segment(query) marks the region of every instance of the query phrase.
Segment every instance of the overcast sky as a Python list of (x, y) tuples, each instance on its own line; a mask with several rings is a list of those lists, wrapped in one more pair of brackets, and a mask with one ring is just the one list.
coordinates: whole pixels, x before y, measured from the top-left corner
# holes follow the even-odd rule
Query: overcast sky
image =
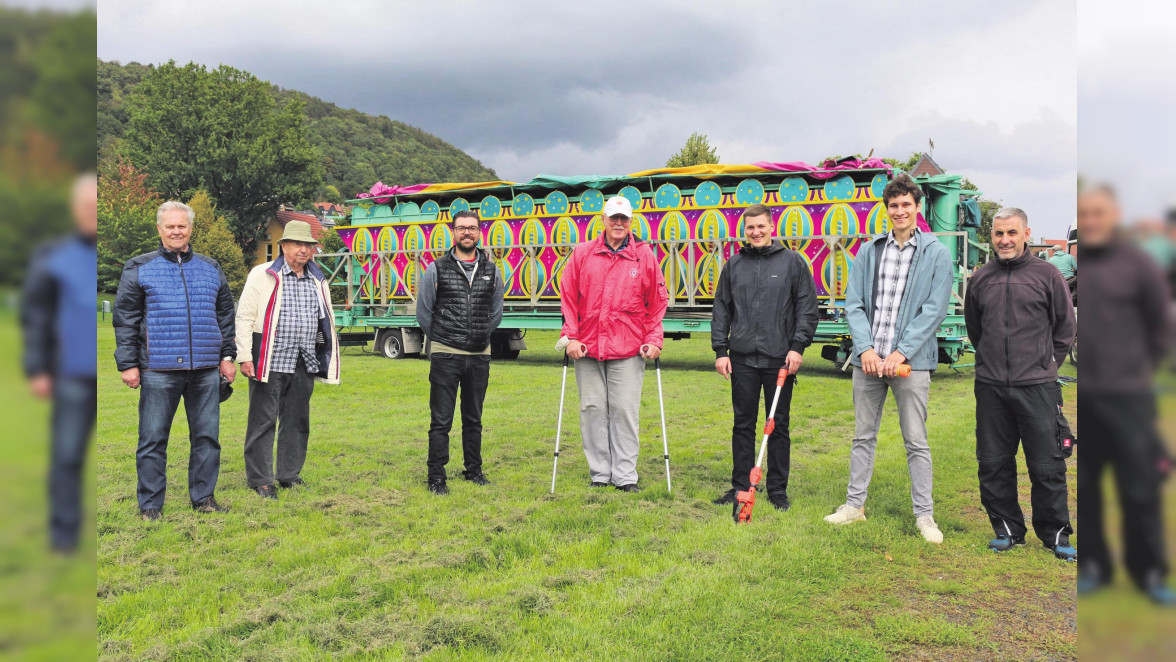
[(935, 141), (934, 159), (950, 172), (968, 176), (992, 198), (1026, 209), (1037, 236), (1059, 237), (1073, 221), (1077, 149), (1076, 12), (1074, 2), (694, 2), (681, 0), (642, 2), (373, 2), (104, 0), (99, 6), (98, 57), (125, 62), (230, 64), (284, 87), (298, 89), (335, 103), (414, 124), (466, 150), (508, 180), (524, 181), (538, 174), (612, 174), (660, 166), (695, 131), (708, 134), (724, 163), (805, 160), (858, 152), (903, 158)]
[(1176, 159), (1172, 159), (1176, 143), (1176, 50), (1173, 46), (1173, 27), (1176, 23), (1176, 8), (1170, 4), (1131, 0), (1109, 3), (1084, 0), (1078, 29), (1081, 76), (1079, 95), (1082, 111), (1080, 169), (1084, 179), (1115, 184), (1129, 221), (1161, 216), (1167, 208), (1176, 207)]

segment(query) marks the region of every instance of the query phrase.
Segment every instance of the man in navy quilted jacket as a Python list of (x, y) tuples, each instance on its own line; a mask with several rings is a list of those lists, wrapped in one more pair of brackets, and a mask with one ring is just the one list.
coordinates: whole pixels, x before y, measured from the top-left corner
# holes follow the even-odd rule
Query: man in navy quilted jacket
[(227, 512), (214, 498), (220, 463), (219, 424), (220, 376), (231, 382), (237, 372), (233, 361), (236, 357), (233, 296), (224, 274), (215, 260), (192, 252), (189, 242), (194, 218), (194, 210), (182, 203), (170, 200), (159, 207), (156, 218), (161, 244), (156, 251), (135, 257), (125, 264), (115, 301), (113, 320), (116, 336), (115, 358), (124, 384), (133, 389), (140, 388), (137, 466), (139, 509), (144, 522), (161, 518), (166, 488), (166, 453), (172, 422), (182, 396), (190, 431), (190, 454), (188, 470), (189, 497), (193, 508), (202, 513)]
[(24, 346), (23, 365), (33, 395), (52, 401), (49, 487), (49, 530), (52, 549), (61, 554), (74, 554), (77, 549), (82, 521), (82, 475), (96, 414), (96, 336), (88, 331), (95, 314), (97, 209), (97, 177), (91, 172), (78, 178), (73, 186), (72, 203), (75, 231), (71, 236), (58, 239), (38, 248), (31, 259), (24, 285), (21, 313)]

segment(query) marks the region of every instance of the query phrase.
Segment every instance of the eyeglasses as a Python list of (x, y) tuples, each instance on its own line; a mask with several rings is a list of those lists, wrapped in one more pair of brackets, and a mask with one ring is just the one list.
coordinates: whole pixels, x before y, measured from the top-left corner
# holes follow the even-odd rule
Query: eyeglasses
[(454, 227), (454, 232), (460, 234), (475, 234), (479, 232), (480, 228), (476, 226), (471, 227)]

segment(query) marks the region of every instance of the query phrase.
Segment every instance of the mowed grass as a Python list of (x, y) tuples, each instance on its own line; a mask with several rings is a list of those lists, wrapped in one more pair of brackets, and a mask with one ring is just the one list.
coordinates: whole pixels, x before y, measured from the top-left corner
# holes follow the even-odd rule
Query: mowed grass
[(83, 527), (81, 548), (76, 556), (68, 558), (48, 553), (46, 476), (49, 462), (48, 404), (31, 396), (20, 366), (20, 335), (16, 312), (0, 306), (0, 419), (4, 420), (0, 446), (0, 501), (5, 505), (0, 524), (0, 660), (81, 660), (92, 654), (95, 637), (95, 559), (93, 541), (94, 484), (92, 459), (88, 464), (83, 483)]
[[(941, 547), (925, 543), (914, 528), (905, 456), (892, 401), (887, 405), (865, 523), (836, 529), (821, 519), (844, 501), (853, 415), (850, 380), (810, 350), (792, 406), (792, 511), (778, 514), (763, 500), (751, 525), (734, 526), (730, 509), (709, 504), (729, 484), (731, 415), (728, 384), (713, 371), (706, 337), (668, 343), (663, 364), (674, 493), (665, 490), (656, 381), (649, 365), (642, 403), (641, 494), (590, 489), (579, 439), (576, 387), (570, 374), (557, 494), (549, 494), (560, 376), (555, 333), (530, 333), (520, 360), (494, 363), (485, 406), (483, 456), (492, 487), (461, 482), (460, 421), (451, 442), (450, 497), (436, 498), (425, 490), (428, 362), (419, 360), (392, 361), (350, 349), (343, 358), (343, 386), (316, 386), (305, 488), (281, 491), (279, 502), (264, 501), (246, 489), (242, 454), (247, 398), (243, 382), (221, 412), (222, 469), (217, 495), (233, 512), (201, 517), (189, 510), (186, 490), (187, 430), (183, 413), (177, 415), (169, 456), (169, 493), (162, 523), (140, 523), (135, 497), (136, 393), (123, 387), (111, 364), (113, 332), (99, 325), (100, 389), (97, 446), (98, 654), (105, 659), (325, 659), (694, 660), (1071, 659), (1076, 656), (1075, 568), (1054, 559), (1034, 538), (1027, 547), (999, 557), (984, 548), (992, 533), (978, 501), (971, 373), (940, 370), (933, 379), (928, 427), (933, 451), (937, 519), (947, 539)], [(1028, 481), (1021, 466), (1022, 499), (1028, 516)]]

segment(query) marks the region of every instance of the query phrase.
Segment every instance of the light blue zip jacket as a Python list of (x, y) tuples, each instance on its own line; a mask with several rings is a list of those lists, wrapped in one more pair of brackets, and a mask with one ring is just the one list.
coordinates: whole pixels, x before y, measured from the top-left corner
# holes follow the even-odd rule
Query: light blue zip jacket
[[(935, 236), (927, 233), (920, 233), (896, 321), (896, 333), (898, 340), (894, 348), (906, 357), (913, 370), (935, 371), (938, 363), (937, 330), (946, 317), (953, 286), (953, 267), (948, 250)], [(853, 345), (852, 365), (861, 367), (861, 353), (873, 347), (872, 326), (874, 311), (874, 283), (876, 272), (876, 255), (879, 245), (883, 246), (889, 234), (862, 245), (857, 254), (850, 276), (846, 296), (845, 310)]]

